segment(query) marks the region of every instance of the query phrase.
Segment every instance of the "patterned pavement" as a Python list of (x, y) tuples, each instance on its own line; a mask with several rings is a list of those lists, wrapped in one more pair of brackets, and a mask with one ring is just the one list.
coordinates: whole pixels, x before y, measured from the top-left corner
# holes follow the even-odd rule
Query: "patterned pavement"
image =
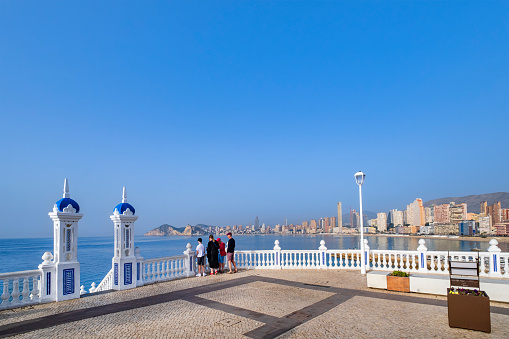
[(0, 312), (0, 337), (13, 336), (21, 338), (126, 338), (353, 338), (407, 338), (424, 337), (447, 338), (509, 338), (509, 304), (491, 302), (492, 334), (460, 329), (453, 329), (448, 327), (446, 297), (415, 294), (397, 293), (367, 289), (365, 276), (360, 275), (358, 271), (312, 270), (253, 270), (231, 275), (196, 277), (149, 285), (131, 290), (90, 295), (75, 300), (31, 306)]

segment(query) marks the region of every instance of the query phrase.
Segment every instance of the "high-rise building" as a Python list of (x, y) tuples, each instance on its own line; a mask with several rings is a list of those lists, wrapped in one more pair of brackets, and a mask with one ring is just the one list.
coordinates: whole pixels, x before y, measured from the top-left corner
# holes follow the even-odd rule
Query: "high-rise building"
[(394, 211), (390, 214), (393, 214), (393, 220), (392, 222), (394, 226), (398, 226), (399, 225), (403, 226), (404, 224), (404, 213), (403, 211), (393, 210)]
[(479, 225), (479, 234), (491, 234), (492, 232), (490, 222), (490, 217), (485, 214), (480, 214), (478, 219)]
[(502, 209), (502, 216), (501, 220), (504, 221), (509, 221), (509, 209)]
[(432, 212), (434, 212), (433, 208), (429, 207), (425, 207), (424, 209), (425, 219), (425, 223), (429, 224), (433, 223), (434, 217), (433, 219), (434, 213)]
[[(412, 226), (424, 226), (425, 224), (425, 216), (424, 209), (422, 201), (422, 199), (418, 198), (413, 202), (413, 203), (409, 205), (411, 213), (411, 218), (410, 218), (408, 223)], [(408, 206), (407, 209), (408, 211)]]
[(487, 209), (487, 201), (482, 201), (480, 204), (480, 214), (488, 214)]
[(501, 211), (502, 211), (501, 206), (501, 202), (499, 201), (500, 202), (496, 202), (492, 205), (487, 207), (487, 214), (490, 216), (491, 220), (491, 224), (493, 225), (497, 224), (501, 222), (501, 216), (502, 218)]
[(259, 228), (259, 220), (258, 216), (256, 216), (255, 221), (254, 228), (255, 230), (259, 230), (260, 226)]
[(467, 205), (466, 203), (458, 204), (457, 205), (453, 202), (451, 202), (450, 205), (449, 209), (450, 215), (450, 223), (453, 224), (458, 224), (462, 221), (467, 219)]
[(377, 213), (377, 217), (376, 221), (377, 227), (378, 232), (386, 232), (387, 230), (387, 217), (386, 213)]
[(311, 233), (316, 233), (317, 227), (317, 221), (315, 219), (311, 219), (313, 220), (310, 220), (310, 225), (309, 230), (310, 228)]
[[(340, 234), (342, 231), (342, 204), (343, 203), (339, 202), (337, 204), (337, 210), (338, 214), (337, 221), (337, 225), (339, 228)], [(334, 226), (335, 228), (335, 225)]]
[(351, 209), (350, 212), (350, 222), (351, 228), (358, 228), (360, 224), (359, 217), (359, 213), (354, 210), (356, 209)]
[(329, 233), (333, 230), (331, 230), (330, 222), (330, 218), (329, 217), (325, 217), (327, 218), (324, 218), (324, 223), (323, 228), (324, 232)]
[(438, 205), (434, 206), (434, 222), (438, 224), (450, 224), (450, 214), (449, 212), (450, 204), (441, 204), (443, 205)]

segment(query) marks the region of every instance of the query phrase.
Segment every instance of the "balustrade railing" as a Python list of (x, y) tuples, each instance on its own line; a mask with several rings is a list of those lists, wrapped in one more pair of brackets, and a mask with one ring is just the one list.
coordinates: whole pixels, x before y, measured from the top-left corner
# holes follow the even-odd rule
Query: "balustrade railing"
[(0, 309), (4, 309), (24, 306), (40, 302), (40, 288), (41, 270), (30, 270), (28, 271), (23, 271), (6, 273), (0, 274), (0, 281), (2, 282), (0, 286), (1, 296), (1, 300)]
[[(480, 277), (509, 278), (509, 253), (500, 251), (497, 240), (491, 239), (489, 250), (482, 252), (435, 251), (428, 251), (425, 245), (425, 241), (421, 239), (417, 250), (371, 250), (365, 240), (365, 262), (367, 271), (389, 271), (398, 270), (408, 272), (431, 274), (449, 274), (449, 257), (456, 261), (473, 261), (479, 259)], [(320, 247), (316, 250), (282, 250), (277, 239), (273, 250), (243, 250), (235, 252), (235, 259), (237, 267), (247, 269), (352, 269), (357, 270), (361, 268), (362, 252), (358, 249), (338, 250), (326, 248), (323, 239)], [(47, 285), (50, 278), (49, 273), (43, 273), (47, 264), (51, 262), (52, 255), (48, 252), (43, 257), (44, 263), (36, 270), (6, 273), (0, 274), (0, 309), (6, 309), (55, 300), (44, 295), (44, 300), (40, 291), (50, 291)], [(149, 259), (143, 259), (139, 254), (139, 249), (136, 249), (136, 260), (135, 264), (138, 268), (135, 286), (185, 277), (195, 276), (197, 270), (196, 255), (191, 249), (191, 245), (187, 243), (187, 249), (183, 255)], [(114, 272), (112, 268), (96, 288), (95, 282), (90, 289), (90, 293), (105, 291), (113, 289)], [(85, 293), (83, 286), (81, 294)]]
[(142, 272), (141, 272), (143, 281), (145, 284), (150, 283), (161, 281), (166, 281), (186, 276), (185, 273), (185, 259), (188, 258), (184, 255), (179, 256), (175, 256), (151, 259), (147, 259), (142, 262)]
[(113, 269), (110, 269), (110, 270), (103, 279), (97, 287), (96, 286), (94, 281), (92, 284), (92, 286), (90, 290), (89, 289), (90, 293), (94, 293), (104, 291), (111, 290), (113, 287)]

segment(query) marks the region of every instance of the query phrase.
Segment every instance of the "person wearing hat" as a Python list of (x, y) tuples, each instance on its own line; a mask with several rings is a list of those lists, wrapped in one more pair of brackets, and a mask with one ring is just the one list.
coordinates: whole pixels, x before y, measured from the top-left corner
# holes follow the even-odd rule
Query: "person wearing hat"
[(219, 260), (219, 273), (224, 273), (224, 264), (226, 253), (225, 247), (225, 243), (222, 242), (220, 238), (217, 238), (217, 241), (219, 245), (218, 262)]

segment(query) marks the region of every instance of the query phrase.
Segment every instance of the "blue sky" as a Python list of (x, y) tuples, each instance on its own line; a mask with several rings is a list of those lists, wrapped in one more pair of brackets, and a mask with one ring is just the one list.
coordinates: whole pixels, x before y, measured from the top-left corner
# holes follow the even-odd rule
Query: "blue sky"
[(0, 2), (0, 178), (1, 237), (52, 237), (52, 224), (47, 214), (61, 196), (64, 178), (68, 178), (72, 197), (79, 203), (84, 214), (79, 231), (82, 236), (111, 235), (110, 211), (121, 200), (122, 186), (127, 186), (128, 198), (139, 215), (135, 233), (141, 234), (164, 223), (180, 226), (199, 223), (215, 225), (249, 224), (259, 215), (260, 221), (273, 225), (288, 217), (289, 224), (336, 214), (336, 202), (342, 200), (345, 214), (350, 206), (358, 209), (358, 190), (352, 175), (362, 169), (367, 176), (363, 190), (365, 210), (376, 212), (403, 207), (419, 196), (423, 201), (441, 197), (509, 191), (507, 140), (509, 97), (509, 4), (501, 1), (410, 1), (395, 2), (365, 1), (201, 2), (125, 1), (49, 2)]

